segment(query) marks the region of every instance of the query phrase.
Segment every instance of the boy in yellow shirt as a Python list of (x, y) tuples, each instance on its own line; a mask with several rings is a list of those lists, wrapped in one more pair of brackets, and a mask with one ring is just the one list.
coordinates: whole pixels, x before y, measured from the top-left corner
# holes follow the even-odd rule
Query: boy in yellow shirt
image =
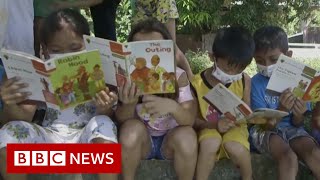
[(239, 168), (243, 180), (252, 180), (252, 173), (249, 146), (247, 125), (236, 125), (230, 120), (224, 117), (214, 108), (204, 101), (203, 97), (216, 85), (219, 83), (223, 84), (245, 102), (250, 106), (250, 77), (242, 71), (251, 63), (255, 48), (253, 39), (250, 33), (245, 29), (238, 27), (221, 28), (218, 32), (212, 47), (214, 66), (205, 70), (193, 78), (192, 83), (193, 88), (198, 100), (198, 104), (200, 108), (200, 115), (194, 127), (198, 130), (199, 146), (199, 152), (196, 173), (196, 180), (207, 180), (216, 160), (226, 157), (231, 159)]

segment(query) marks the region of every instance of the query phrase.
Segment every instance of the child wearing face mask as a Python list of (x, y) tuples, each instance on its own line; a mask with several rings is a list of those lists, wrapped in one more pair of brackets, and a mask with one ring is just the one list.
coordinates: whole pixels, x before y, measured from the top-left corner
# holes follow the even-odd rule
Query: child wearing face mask
[(208, 104), (203, 98), (213, 87), (219, 83), (223, 84), (245, 102), (250, 106), (250, 77), (242, 71), (251, 63), (254, 51), (254, 44), (252, 36), (247, 30), (240, 27), (231, 27), (221, 29), (217, 32), (212, 49), (213, 54), (214, 66), (203, 71), (192, 79), (192, 85), (198, 99), (198, 103), (200, 107), (200, 114), (194, 128), (198, 129), (199, 151), (196, 173), (196, 180), (207, 180), (216, 160), (223, 158), (230, 158), (240, 169), (241, 176), (243, 180), (252, 180), (252, 175), (248, 136), (247, 125), (236, 125), (231, 120), (224, 117), (213, 107)]
[(320, 151), (316, 141), (304, 130), (303, 125), (311, 118), (310, 105), (299, 98), (295, 98), (291, 90), (292, 89), (287, 89), (279, 96), (271, 96), (266, 93), (266, 88), (279, 56), (283, 54), (290, 56), (292, 55), (292, 51), (288, 50), (288, 41), (286, 33), (280, 27), (270, 26), (259, 28), (255, 33), (254, 38), (256, 47), (254, 57), (257, 64), (258, 72), (252, 79), (251, 92), (251, 108), (254, 110), (258, 108), (271, 108), (289, 112), (290, 116), (284, 117), (278, 124), (277, 121), (269, 121), (263, 132), (258, 125), (256, 125), (250, 128), (250, 138), (252, 146), (259, 152), (271, 155), (278, 165), (278, 180), (295, 180), (298, 170), (298, 162), (297, 157), (304, 161), (313, 173), (316, 179), (320, 179), (320, 168), (319, 164), (320, 160)]
[[(73, 107), (61, 111), (52, 105), (47, 105), (45, 117), (43, 121), (42, 126), (32, 123), (33, 118), (36, 110), (39, 106), (33, 105), (19, 104), (25, 101), (32, 92), (26, 92), (24, 88), (30, 85), (22, 83), (17, 77), (5, 81), (2, 85), (0, 91), (0, 96), (4, 103), (3, 115), (1, 117), (1, 121), (7, 122), (0, 130), (0, 159), (5, 159), (6, 155), (6, 147), (8, 143), (117, 143), (117, 130), (115, 125), (110, 118), (113, 113), (112, 106), (117, 100), (117, 95), (107, 89), (100, 91), (92, 101)], [(48, 16), (44, 21), (42, 32), (42, 42), (45, 48), (46, 57), (52, 57), (51, 54), (63, 54), (77, 52), (81, 51), (85, 49), (83, 38), (83, 34), (89, 34), (89, 27), (87, 22), (83, 16), (76, 11), (70, 10), (60, 10)], [(26, 174), (6, 174), (6, 161), (1, 160), (0, 165), (1, 175), (6, 179), (26, 179)], [(117, 175), (111, 174), (99, 174), (100, 179), (117, 179)]]

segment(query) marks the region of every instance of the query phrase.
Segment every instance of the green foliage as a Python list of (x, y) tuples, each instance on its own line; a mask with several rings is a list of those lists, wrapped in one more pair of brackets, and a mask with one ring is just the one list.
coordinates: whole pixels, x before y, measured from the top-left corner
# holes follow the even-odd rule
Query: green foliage
[(201, 31), (211, 31), (217, 28), (217, 24), (220, 24), (219, 13), (220, 6), (223, 2), (223, 0), (176, 0), (177, 6), (179, 13), (179, 18), (178, 29), (179, 29), (181, 33), (192, 33), (196, 32), (201, 33)]
[[(213, 64), (209, 57), (207, 52), (205, 52), (198, 50), (197, 52), (189, 51), (186, 52), (186, 56), (188, 60), (191, 67), (193, 73), (196, 74), (197, 74), (206, 69), (212, 66)], [(309, 65), (314, 68), (318, 70), (320, 70), (320, 58), (317, 58), (313, 59), (296, 59), (304, 63)], [(255, 61), (253, 60), (249, 66), (244, 70), (250, 77), (254, 76), (257, 72), (256, 65)]]
[(234, 0), (176, 0), (179, 11), (180, 17), (178, 24), (178, 29), (180, 33), (198, 32), (198, 34), (202, 34), (215, 31), (218, 27), (233, 25), (241, 25), (254, 32), (258, 28), (265, 25), (278, 25), (287, 30), (289, 34), (293, 33), (300, 30), (300, 22), (305, 21), (311, 21), (319, 24), (320, 19), (319, 15), (315, 15), (315, 8), (313, 8), (314, 3), (313, 0), (296, 1), (286, 0), (244, 0), (242, 1)]
[(189, 51), (187, 51), (185, 55), (189, 62), (191, 69), (194, 74), (197, 74), (206, 69), (212, 66), (213, 64), (209, 57), (207, 52), (205, 52), (198, 50), (197, 52)]
[(117, 10), (116, 26), (117, 34), (117, 40), (120, 42), (126, 42), (127, 40), (127, 38), (131, 30), (131, 26), (132, 12), (130, 0), (122, 0)]

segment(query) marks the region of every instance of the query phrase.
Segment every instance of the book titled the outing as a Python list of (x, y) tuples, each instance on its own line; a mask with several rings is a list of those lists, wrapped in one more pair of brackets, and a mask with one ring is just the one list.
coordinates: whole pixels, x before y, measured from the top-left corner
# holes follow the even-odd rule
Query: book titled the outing
[(290, 88), (295, 96), (301, 98), (305, 101), (314, 102), (320, 101), (320, 72), (307, 65), (304, 64), (284, 55), (281, 55), (278, 60), (276, 66), (274, 70), (267, 86), (267, 93), (271, 95), (279, 95), (288, 88)]
[(68, 54), (68, 55), (44, 61), (36, 57), (20, 52), (2, 49), (0, 53), (7, 77), (12, 78), (18, 76), (21, 78), (21, 82), (26, 83), (30, 86), (23, 90), (33, 94), (28, 98), (30, 103), (38, 101), (49, 103), (56, 106), (62, 110), (72, 106), (92, 100), (92, 98), (96, 93), (105, 88), (105, 81), (101, 66), (102, 66), (100, 55), (98, 50)]
[(239, 124), (245, 123), (256, 124), (265, 124), (268, 120), (275, 119), (280, 120), (284, 117), (289, 113), (281, 111), (272, 109), (264, 108), (258, 109), (253, 112), (249, 106), (237, 96), (233, 93), (230, 90), (220, 83), (219, 83), (204, 96), (204, 100), (214, 107), (225, 117)]
[(87, 50), (99, 49), (103, 63), (105, 75), (106, 83), (118, 87), (127, 82), (136, 84), (142, 94), (152, 94), (175, 93), (175, 65), (174, 44), (172, 40), (136, 41), (138, 42), (121, 43), (85, 35), (84, 37)]

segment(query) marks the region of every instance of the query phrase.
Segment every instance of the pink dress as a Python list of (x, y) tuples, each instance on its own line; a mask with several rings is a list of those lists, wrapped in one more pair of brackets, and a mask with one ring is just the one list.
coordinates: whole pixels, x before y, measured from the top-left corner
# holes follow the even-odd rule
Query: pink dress
[[(151, 136), (161, 136), (166, 134), (169, 130), (174, 128), (178, 126), (178, 124), (176, 121), (170, 114), (164, 115), (158, 118), (154, 119), (150, 116), (147, 111), (142, 105), (143, 104), (137, 104), (136, 109), (137, 113), (141, 121), (143, 121), (146, 125)], [(179, 96), (176, 101), (179, 103), (187, 102), (188, 101), (193, 100), (193, 97), (191, 93), (190, 85), (187, 85), (187, 86), (179, 88)], [(177, 68), (176, 73), (176, 79), (179, 79), (180, 77), (185, 71), (179, 68)]]

